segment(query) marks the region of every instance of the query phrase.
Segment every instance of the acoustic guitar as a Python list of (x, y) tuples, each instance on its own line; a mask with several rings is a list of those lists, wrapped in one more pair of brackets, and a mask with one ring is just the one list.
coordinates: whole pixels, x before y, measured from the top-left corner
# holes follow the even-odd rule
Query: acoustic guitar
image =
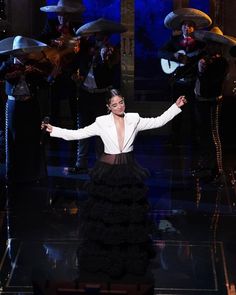
[[(161, 67), (164, 73), (168, 74), (172, 74), (173, 73), (180, 67), (182, 67), (186, 65), (177, 61), (172, 61), (167, 59), (161, 58), (160, 63), (161, 61)], [(180, 50), (176, 52), (179, 53), (188, 56), (186, 57), (190, 57), (197, 56), (200, 52), (200, 50), (197, 50), (190, 53), (186, 53), (186, 51), (182, 50)]]

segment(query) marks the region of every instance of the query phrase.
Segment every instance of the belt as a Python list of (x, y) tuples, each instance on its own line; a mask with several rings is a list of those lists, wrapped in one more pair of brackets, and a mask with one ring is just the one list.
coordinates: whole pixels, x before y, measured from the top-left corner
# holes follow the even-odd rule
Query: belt
[(104, 88), (87, 88), (87, 87), (82, 85), (81, 88), (85, 91), (89, 93), (104, 93), (112, 89), (112, 88), (111, 86)]

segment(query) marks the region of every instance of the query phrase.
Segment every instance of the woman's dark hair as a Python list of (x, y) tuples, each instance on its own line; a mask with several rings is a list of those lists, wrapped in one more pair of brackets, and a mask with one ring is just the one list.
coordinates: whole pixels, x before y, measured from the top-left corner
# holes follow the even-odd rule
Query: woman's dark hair
[(107, 93), (106, 98), (106, 102), (109, 106), (111, 100), (114, 96), (118, 96), (123, 97), (121, 93), (118, 89), (110, 89)]

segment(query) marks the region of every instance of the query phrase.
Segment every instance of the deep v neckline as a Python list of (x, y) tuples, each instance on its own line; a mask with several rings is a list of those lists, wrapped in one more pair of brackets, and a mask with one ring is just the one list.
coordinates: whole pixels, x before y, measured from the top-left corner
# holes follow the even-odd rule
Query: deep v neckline
[(113, 117), (115, 128), (117, 137), (118, 145), (121, 153), (123, 151), (125, 138), (125, 118), (123, 118), (123, 121), (122, 119), (120, 126), (119, 123), (118, 119), (117, 122), (114, 117)]

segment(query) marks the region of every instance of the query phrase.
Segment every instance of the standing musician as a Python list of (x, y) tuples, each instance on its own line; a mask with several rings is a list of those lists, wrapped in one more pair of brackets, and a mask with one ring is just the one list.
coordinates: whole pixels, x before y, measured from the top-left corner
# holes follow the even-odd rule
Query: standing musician
[[(0, 163), (4, 162), (5, 160), (5, 108), (6, 98), (7, 100), (4, 90), (4, 81), (0, 80)], [(9, 23), (5, 20), (0, 18), (0, 40), (1, 40), (11, 35), (12, 33), (12, 29), (10, 23)], [(0, 59), (0, 66), (5, 59), (6, 61), (6, 57), (1, 56)]]
[(164, 24), (167, 28), (180, 32), (172, 36), (170, 40), (159, 49), (158, 54), (159, 58), (161, 58), (161, 64), (165, 72), (171, 74), (170, 82), (173, 100), (175, 101), (180, 94), (180, 93), (184, 93), (188, 99), (188, 106), (183, 117), (175, 119), (172, 125), (174, 130), (172, 135), (173, 144), (177, 144), (186, 143), (185, 140), (190, 140), (195, 141), (194, 102), (194, 91), (193, 91), (195, 83), (197, 71), (197, 62), (202, 51), (205, 46), (204, 42), (195, 39), (193, 34), (196, 29), (208, 27), (212, 22), (208, 15), (199, 10), (191, 8), (181, 8), (169, 13), (164, 20)]
[(224, 82), (229, 71), (229, 63), (226, 57), (226, 50), (233, 55), (229, 49), (236, 44), (229, 36), (224, 36), (222, 32), (217, 26), (208, 31), (195, 31), (195, 37), (200, 40), (203, 40), (207, 42), (204, 52), (204, 54), (198, 62), (198, 69), (197, 78), (195, 86), (196, 102), (196, 118), (198, 134), (199, 137), (197, 155), (198, 155), (198, 163), (194, 175), (211, 181), (213, 180), (222, 183), (224, 173), (222, 157), (222, 151), (220, 133), (220, 112), (223, 99), (223, 90)]
[(40, 126), (42, 121), (39, 99), (39, 91), (42, 86), (47, 83), (47, 77), (51, 69), (50, 64), (47, 60), (36, 61), (32, 60), (33, 52), (42, 50), (48, 45), (33, 39), (20, 36), (5, 38), (0, 43), (0, 54), (5, 54), (10, 55), (10, 58), (3, 62), (0, 68), (0, 78), (5, 81), (5, 91), (7, 96), (6, 109), (6, 176), (8, 182), (21, 183), (25, 183), (39, 181), (47, 176), (46, 165), (41, 142), (41, 130)]
[(81, 14), (85, 9), (80, 0), (59, 0), (57, 5), (44, 6), (39, 9), (43, 12), (50, 13), (57, 13), (57, 23), (54, 23), (54, 28), (47, 27), (42, 33), (39, 40), (42, 40), (52, 47), (45, 49), (45, 53), (53, 65), (53, 69), (49, 77), (51, 97), (51, 122), (57, 124), (59, 119), (60, 109), (60, 102), (63, 100), (68, 100), (72, 119), (75, 128), (76, 126), (76, 84), (71, 77), (77, 68), (77, 53), (73, 50), (76, 43), (75, 33), (76, 29), (73, 25), (72, 19), (77, 19), (77, 21), (81, 26)]

